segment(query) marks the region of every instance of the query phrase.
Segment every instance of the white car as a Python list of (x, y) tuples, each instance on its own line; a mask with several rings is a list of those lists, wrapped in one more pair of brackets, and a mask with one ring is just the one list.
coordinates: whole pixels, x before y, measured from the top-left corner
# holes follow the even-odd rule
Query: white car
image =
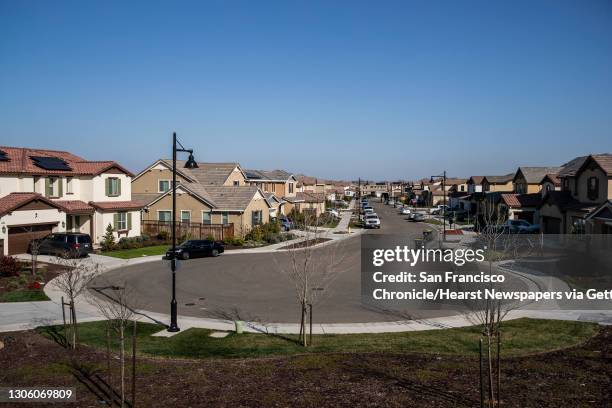
[(380, 228), (380, 221), (378, 217), (375, 213), (370, 214), (366, 215), (365, 222), (365, 228)]
[(448, 206), (444, 205), (437, 205), (429, 210), (429, 213), (432, 215), (442, 214), (446, 212), (449, 208)]
[(366, 208), (368, 209), (364, 209), (363, 214), (360, 215), (360, 220), (365, 220), (365, 217), (370, 214), (375, 214), (373, 209), (371, 208)]
[(405, 207), (401, 209), (400, 212), (401, 215), (410, 215), (411, 213), (410, 209), (409, 209)]
[(339, 217), (339, 213), (338, 210), (334, 209), (327, 209), (326, 212), (334, 216), (335, 217)]

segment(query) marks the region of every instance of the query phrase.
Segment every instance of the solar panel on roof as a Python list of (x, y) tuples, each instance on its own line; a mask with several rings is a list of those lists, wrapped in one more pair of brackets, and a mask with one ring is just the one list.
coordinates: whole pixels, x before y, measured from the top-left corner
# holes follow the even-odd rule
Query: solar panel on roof
[(252, 179), (259, 179), (262, 177), (258, 174), (253, 172), (246, 171), (245, 173), (247, 177), (247, 178)]
[(9, 161), (9, 158), (7, 157), (7, 153), (4, 151), (0, 150), (0, 161)]
[(57, 157), (51, 157), (31, 156), (31, 158), (34, 162), (35, 165), (43, 169), (48, 170), (68, 171), (72, 170), (70, 166), (63, 160)]

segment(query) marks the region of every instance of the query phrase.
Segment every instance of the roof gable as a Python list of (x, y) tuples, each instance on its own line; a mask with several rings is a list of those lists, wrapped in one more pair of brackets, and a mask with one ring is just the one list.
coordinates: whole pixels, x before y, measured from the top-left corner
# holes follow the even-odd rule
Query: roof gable
[(28, 209), (24, 207), (31, 203), (40, 203), (44, 208), (62, 210), (61, 206), (37, 193), (33, 193), (12, 193), (0, 198), (0, 216), (22, 209)]

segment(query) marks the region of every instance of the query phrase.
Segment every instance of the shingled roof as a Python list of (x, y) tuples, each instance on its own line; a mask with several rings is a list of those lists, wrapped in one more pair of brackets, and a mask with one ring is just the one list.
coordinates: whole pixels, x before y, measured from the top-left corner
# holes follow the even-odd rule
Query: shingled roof
[[(198, 168), (192, 169), (184, 168), (186, 161), (181, 160), (177, 160), (177, 168), (179, 168), (181, 172), (193, 179), (197, 180), (201, 184), (205, 186), (214, 185), (223, 185), (234, 169), (240, 165), (234, 162), (222, 163), (202, 163), (198, 162)], [(163, 159), (164, 164), (171, 169), (172, 167), (172, 161), (167, 159)]]
[[(0, 160), (0, 174), (17, 174), (40, 175), (64, 175), (68, 176), (87, 175), (97, 175), (115, 167), (128, 175), (133, 176), (132, 173), (114, 161), (88, 161), (80, 157), (66, 151), (12, 147), (0, 146), (0, 151), (6, 152), (6, 160)], [(32, 157), (42, 157), (57, 158), (64, 161), (70, 168), (70, 170), (50, 170), (44, 169), (36, 165)]]
[(248, 180), (254, 180), (283, 181), (287, 180), (293, 175), (285, 170), (276, 169), (278, 170), (261, 170), (249, 169), (244, 171)]
[[(206, 189), (213, 198), (214, 202), (219, 209), (226, 210), (244, 211), (247, 207), (255, 195), (260, 191), (258, 187), (254, 186), (207, 186)], [(270, 204), (266, 199), (266, 203)]]
[(483, 180), (485, 179), (491, 184), (505, 184), (513, 180), (515, 175), (515, 173), (508, 173), (510, 174), (502, 175), (493, 175), (483, 176)]
[(543, 177), (548, 174), (557, 174), (563, 167), (519, 167), (516, 173), (516, 176), (520, 172), (524, 177), (528, 184), (539, 184)]

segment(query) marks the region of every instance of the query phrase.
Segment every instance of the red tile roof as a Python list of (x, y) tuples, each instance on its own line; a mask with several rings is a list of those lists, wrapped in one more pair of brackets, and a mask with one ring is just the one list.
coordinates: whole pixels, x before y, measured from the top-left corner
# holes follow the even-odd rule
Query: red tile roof
[(83, 201), (77, 200), (56, 200), (55, 203), (62, 207), (65, 212), (69, 214), (81, 213), (83, 214), (92, 213), (96, 210), (91, 206)]
[(18, 193), (12, 193), (0, 198), (0, 215), (4, 215), (32, 201), (36, 200), (40, 200), (54, 207), (58, 208), (59, 206), (37, 193), (29, 192), (20, 192)]
[(541, 202), (541, 198), (542, 198), (540, 193), (522, 194), (505, 193), (501, 195), (502, 200), (510, 207), (512, 208), (533, 207), (537, 207)]
[[(44, 175), (98, 175), (112, 168), (116, 168), (129, 175), (133, 176), (131, 172), (124, 168), (114, 161), (88, 161), (71, 153), (64, 151), (9, 147), (0, 146), (0, 150), (5, 152), (9, 161), (0, 161), (0, 174), (21, 174)], [(63, 160), (69, 165), (72, 170), (46, 170), (36, 166), (31, 158), (32, 156), (49, 157), (56, 157)]]
[(132, 200), (133, 201), (122, 201), (100, 202), (90, 202), (89, 204), (95, 208), (104, 211), (130, 210), (135, 210), (144, 208), (141, 202)]

